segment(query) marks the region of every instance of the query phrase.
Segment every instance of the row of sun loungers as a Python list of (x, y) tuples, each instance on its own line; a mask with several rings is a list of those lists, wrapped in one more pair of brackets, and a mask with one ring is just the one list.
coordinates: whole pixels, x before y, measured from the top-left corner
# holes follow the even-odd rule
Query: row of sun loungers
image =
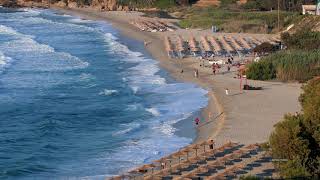
[(132, 24), (140, 29), (141, 31), (156, 32), (174, 31), (174, 29), (167, 24), (163, 22), (156, 20), (151, 20), (141, 19), (137, 19), (139, 20), (134, 20), (130, 23)]
[(279, 41), (275, 38), (265, 38), (247, 37), (225, 36), (201, 36), (198, 42), (194, 36), (190, 36), (186, 42), (181, 36), (173, 38), (165, 37), (165, 43), (166, 49), (171, 58), (182, 58), (189, 55), (194, 56), (201, 56), (205, 55), (206, 57), (214, 55), (219, 56), (224, 55), (228, 55), (247, 54), (251, 52), (258, 45), (264, 42), (274, 43)]
[[(125, 175), (110, 178), (113, 179), (145, 179), (147, 180), (169, 178), (175, 180), (202, 178), (203, 179), (224, 179), (229, 176), (237, 176), (236, 172), (245, 168), (250, 163), (264, 156), (264, 153), (260, 151), (260, 147), (255, 144), (245, 146), (237, 143), (229, 142), (220, 147), (212, 149), (214, 142), (212, 141), (205, 141), (198, 144), (192, 144), (168, 156), (155, 161), (151, 164), (148, 164), (133, 170)], [(164, 162), (167, 166), (163, 167)]]

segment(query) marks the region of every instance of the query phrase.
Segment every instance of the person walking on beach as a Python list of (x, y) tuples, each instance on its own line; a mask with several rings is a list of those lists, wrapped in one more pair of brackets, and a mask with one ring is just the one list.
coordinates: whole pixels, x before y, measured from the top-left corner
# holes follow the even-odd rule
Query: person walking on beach
[(212, 67), (213, 75), (216, 75), (216, 69), (215, 64), (212, 64)]
[(162, 162), (161, 165), (161, 169), (165, 169), (165, 162)]
[(200, 118), (199, 120), (198, 116), (195, 120), (195, 124), (198, 126), (200, 122)]
[(198, 69), (195, 69), (194, 72), (194, 77), (197, 78), (199, 77), (199, 73)]
[(227, 71), (230, 72), (231, 68), (230, 64), (228, 64), (227, 67)]
[(229, 89), (227, 88), (225, 88), (225, 92), (228, 97), (229, 94)]
[(214, 148), (214, 144), (215, 144), (213, 140), (211, 138), (209, 147), (212, 151)]

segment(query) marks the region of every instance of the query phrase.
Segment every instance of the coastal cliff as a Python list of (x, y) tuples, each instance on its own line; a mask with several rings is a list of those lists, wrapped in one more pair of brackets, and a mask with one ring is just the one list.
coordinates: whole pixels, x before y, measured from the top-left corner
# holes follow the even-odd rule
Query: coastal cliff
[[(119, 0), (0, 0), (0, 5), (4, 6), (5, 7), (13, 7), (11, 8), (20, 7), (47, 7), (51, 5), (62, 7), (76, 8), (77, 7), (85, 7), (90, 8), (101, 11), (125, 11), (143, 9), (150, 9), (156, 1), (157, 0), (149, 0), (134, 2), (136, 1), (126, 1), (126, 2)], [(177, 0), (174, 2), (178, 5), (187, 5), (192, 1), (188, 0)]]
[(50, 5), (52, 5), (60, 7), (67, 7), (71, 8), (82, 7), (86, 7), (91, 8), (102, 11), (113, 11), (120, 10), (118, 11), (124, 10), (124, 11), (133, 9), (131, 7), (123, 5), (120, 4), (118, 0), (92, 0), (91, 3), (87, 3), (87, 1), (67, 0), (56, 1), (52, 0), (4, 0), (0, 0), (0, 5), (4, 7), (16, 8), (17, 7), (47, 7)]

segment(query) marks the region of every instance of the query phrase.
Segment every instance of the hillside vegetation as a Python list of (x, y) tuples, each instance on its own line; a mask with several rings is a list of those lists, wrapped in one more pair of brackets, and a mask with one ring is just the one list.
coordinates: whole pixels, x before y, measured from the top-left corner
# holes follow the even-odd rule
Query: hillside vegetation
[(276, 164), (280, 171), (281, 175), (286, 178), (299, 179), (305, 179), (309, 177), (308, 179), (320, 179), (320, 77), (311, 80), (305, 85), (303, 87), (303, 92), (299, 99), (302, 107), (302, 113), (293, 115), (291, 114), (284, 115), (284, 120), (275, 125), (275, 129), (269, 140), (272, 152), (273, 158), (284, 160)]
[(287, 50), (281, 51), (277, 53), (269, 55), (258, 62), (253, 63), (249, 65), (246, 73), (249, 79), (262, 80), (266, 80), (277, 79), (283, 81), (298, 81), (303, 82), (320, 75), (320, 32), (314, 32), (309, 29), (305, 29), (291, 35), (287, 33), (282, 34), (282, 39), (286, 46), (287, 46)]
[[(207, 9), (199, 8), (189, 8), (183, 12), (182, 19), (179, 23), (181, 27), (186, 28), (209, 28), (213, 25), (219, 27), (220, 31), (227, 32), (241, 32), (264, 33), (269, 33), (277, 31), (277, 12), (253, 11), (233, 11), (217, 8), (205, 8)], [(299, 21), (301, 18), (298, 13), (294, 12), (289, 12), (281, 11), (280, 17), (282, 20), (280, 24), (282, 28), (287, 26), (294, 22)]]

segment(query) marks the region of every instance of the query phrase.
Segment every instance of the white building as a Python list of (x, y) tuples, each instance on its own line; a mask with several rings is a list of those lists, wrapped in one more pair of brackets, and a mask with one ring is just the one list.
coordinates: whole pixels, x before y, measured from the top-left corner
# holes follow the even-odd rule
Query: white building
[(307, 14), (316, 15), (316, 11), (317, 7), (316, 5), (302, 5), (302, 13), (303, 15)]

